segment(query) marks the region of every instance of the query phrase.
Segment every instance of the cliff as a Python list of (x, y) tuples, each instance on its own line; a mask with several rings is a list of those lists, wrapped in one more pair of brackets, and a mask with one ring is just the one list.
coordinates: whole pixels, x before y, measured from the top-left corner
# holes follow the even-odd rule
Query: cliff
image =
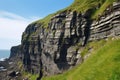
[(59, 74), (69, 69), (78, 64), (80, 64), (89, 56), (88, 54), (82, 55), (81, 52), (84, 47), (87, 43), (95, 40), (106, 39), (110, 37), (115, 37), (120, 36), (120, 2), (114, 2), (114, 3), (107, 7), (102, 15), (98, 15), (100, 16), (96, 19), (92, 19), (91, 17), (93, 13), (94, 8), (91, 8), (87, 10), (84, 12), (79, 12), (75, 10), (74, 11), (70, 10), (64, 10), (51, 16), (50, 15), (50, 20), (48, 20), (48, 24), (46, 25), (47, 24), (43, 21), (39, 22), (39, 21), (34, 22), (29, 25), (28, 26), (24, 32), (22, 36), (22, 38), (21, 45), (12, 48), (11, 50), (11, 54), (10, 58), (14, 58), (14, 56), (17, 56), (17, 58), (20, 58), (23, 63), (25, 70), (33, 74), (38, 74), (41, 76), (47, 76), (57, 74)]

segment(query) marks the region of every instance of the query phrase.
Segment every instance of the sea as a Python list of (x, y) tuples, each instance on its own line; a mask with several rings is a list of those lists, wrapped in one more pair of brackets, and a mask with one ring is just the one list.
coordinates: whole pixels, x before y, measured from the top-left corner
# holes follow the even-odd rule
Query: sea
[(9, 58), (10, 54), (10, 50), (0, 50), (0, 61), (4, 61), (4, 59)]

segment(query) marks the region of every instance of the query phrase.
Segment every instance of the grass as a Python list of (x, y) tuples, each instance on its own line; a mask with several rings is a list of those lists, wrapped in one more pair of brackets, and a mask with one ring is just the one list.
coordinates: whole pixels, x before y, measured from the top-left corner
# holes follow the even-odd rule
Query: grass
[[(86, 62), (82, 63), (84, 64), (78, 65), (72, 69), (67, 72), (64, 73), (60, 75), (58, 75), (47, 77), (45, 77), (41, 80), (120, 80), (120, 40), (109, 40), (105, 42), (103, 46), (98, 49), (97, 48), (94, 52), (93, 50), (92, 53), (88, 59), (84, 61)], [(94, 42), (94, 45), (103, 45), (99, 43), (104, 43), (98, 41), (98, 42), (95, 44)]]
[(37, 21), (37, 23), (43, 23), (44, 28), (47, 28), (48, 26), (48, 24), (50, 20), (54, 14), (51, 14), (47, 16), (43, 19)]
[(114, 1), (117, 1), (115, 0), (106, 0), (101, 6), (98, 10), (96, 10), (94, 14), (92, 16), (93, 19), (95, 19), (99, 17), (101, 15), (102, 15), (106, 8), (111, 5)]
[(55, 13), (51, 14), (50, 14), (42, 19), (32, 22), (31, 24), (36, 24), (34, 23), (38, 24), (42, 24), (42, 27), (47, 28), (48, 26), (48, 24), (51, 19), (55, 14)]
[[(71, 6), (67, 8), (70, 10), (75, 11), (76, 11), (80, 13), (83, 13), (90, 9), (93, 9), (93, 13), (91, 14), (91, 18), (94, 19), (98, 18), (101, 14), (102, 15), (106, 8), (110, 5), (115, 1), (118, 1), (116, 0), (75, 0)], [(98, 8), (96, 8), (97, 6)], [(98, 6), (99, 6), (100, 7), (98, 7)]]
[(23, 79), (24, 78), (28, 78), (30, 80), (36, 80), (39, 76), (39, 74), (33, 74), (23, 71), (22, 74)]
[(97, 0), (75, 0), (72, 5), (67, 9), (69, 9), (73, 11), (76, 11), (82, 13), (86, 11), (90, 8), (94, 8), (92, 7), (97, 6), (98, 3)]
[(106, 40), (102, 39), (104, 40), (97, 41), (97, 40), (93, 42), (88, 43), (85, 47), (86, 48), (82, 49), (81, 56), (84, 57), (88, 52), (89, 54), (90, 49), (93, 51), (95, 51), (102, 47), (106, 42)]

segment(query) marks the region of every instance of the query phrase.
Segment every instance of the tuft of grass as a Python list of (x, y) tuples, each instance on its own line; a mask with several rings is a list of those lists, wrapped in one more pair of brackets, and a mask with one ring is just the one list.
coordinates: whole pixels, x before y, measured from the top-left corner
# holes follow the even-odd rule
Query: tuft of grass
[(120, 80), (120, 58), (119, 60), (120, 54), (120, 40), (109, 40), (105, 42), (104, 45), (99, 43), (103, 43), (102, 41), (95, 44), (93, 45), (103, 45), (103, 46), (92, 52), (92, 53), (88, 59), (84, 61), (84, 63), (80, 65), (78, 65), (72, 69), (60, 75), (58, 75), (47, 77), (45, 77), (41, 80)]

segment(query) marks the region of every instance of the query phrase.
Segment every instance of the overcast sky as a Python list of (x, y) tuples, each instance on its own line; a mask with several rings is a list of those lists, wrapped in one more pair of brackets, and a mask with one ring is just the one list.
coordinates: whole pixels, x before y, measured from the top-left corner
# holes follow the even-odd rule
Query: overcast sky
[(1, 0), (0, 3), (0, 49), (10, 49), (12, 45), (13, 46), (20, 44), (21, 40), (21, 37), (22, 33), (25, 29), (28, 24), (34, 21), (42, 18), (48, 15), (49, 14), (64, 8), (70, 5), (73, 1), (74, 0)]

